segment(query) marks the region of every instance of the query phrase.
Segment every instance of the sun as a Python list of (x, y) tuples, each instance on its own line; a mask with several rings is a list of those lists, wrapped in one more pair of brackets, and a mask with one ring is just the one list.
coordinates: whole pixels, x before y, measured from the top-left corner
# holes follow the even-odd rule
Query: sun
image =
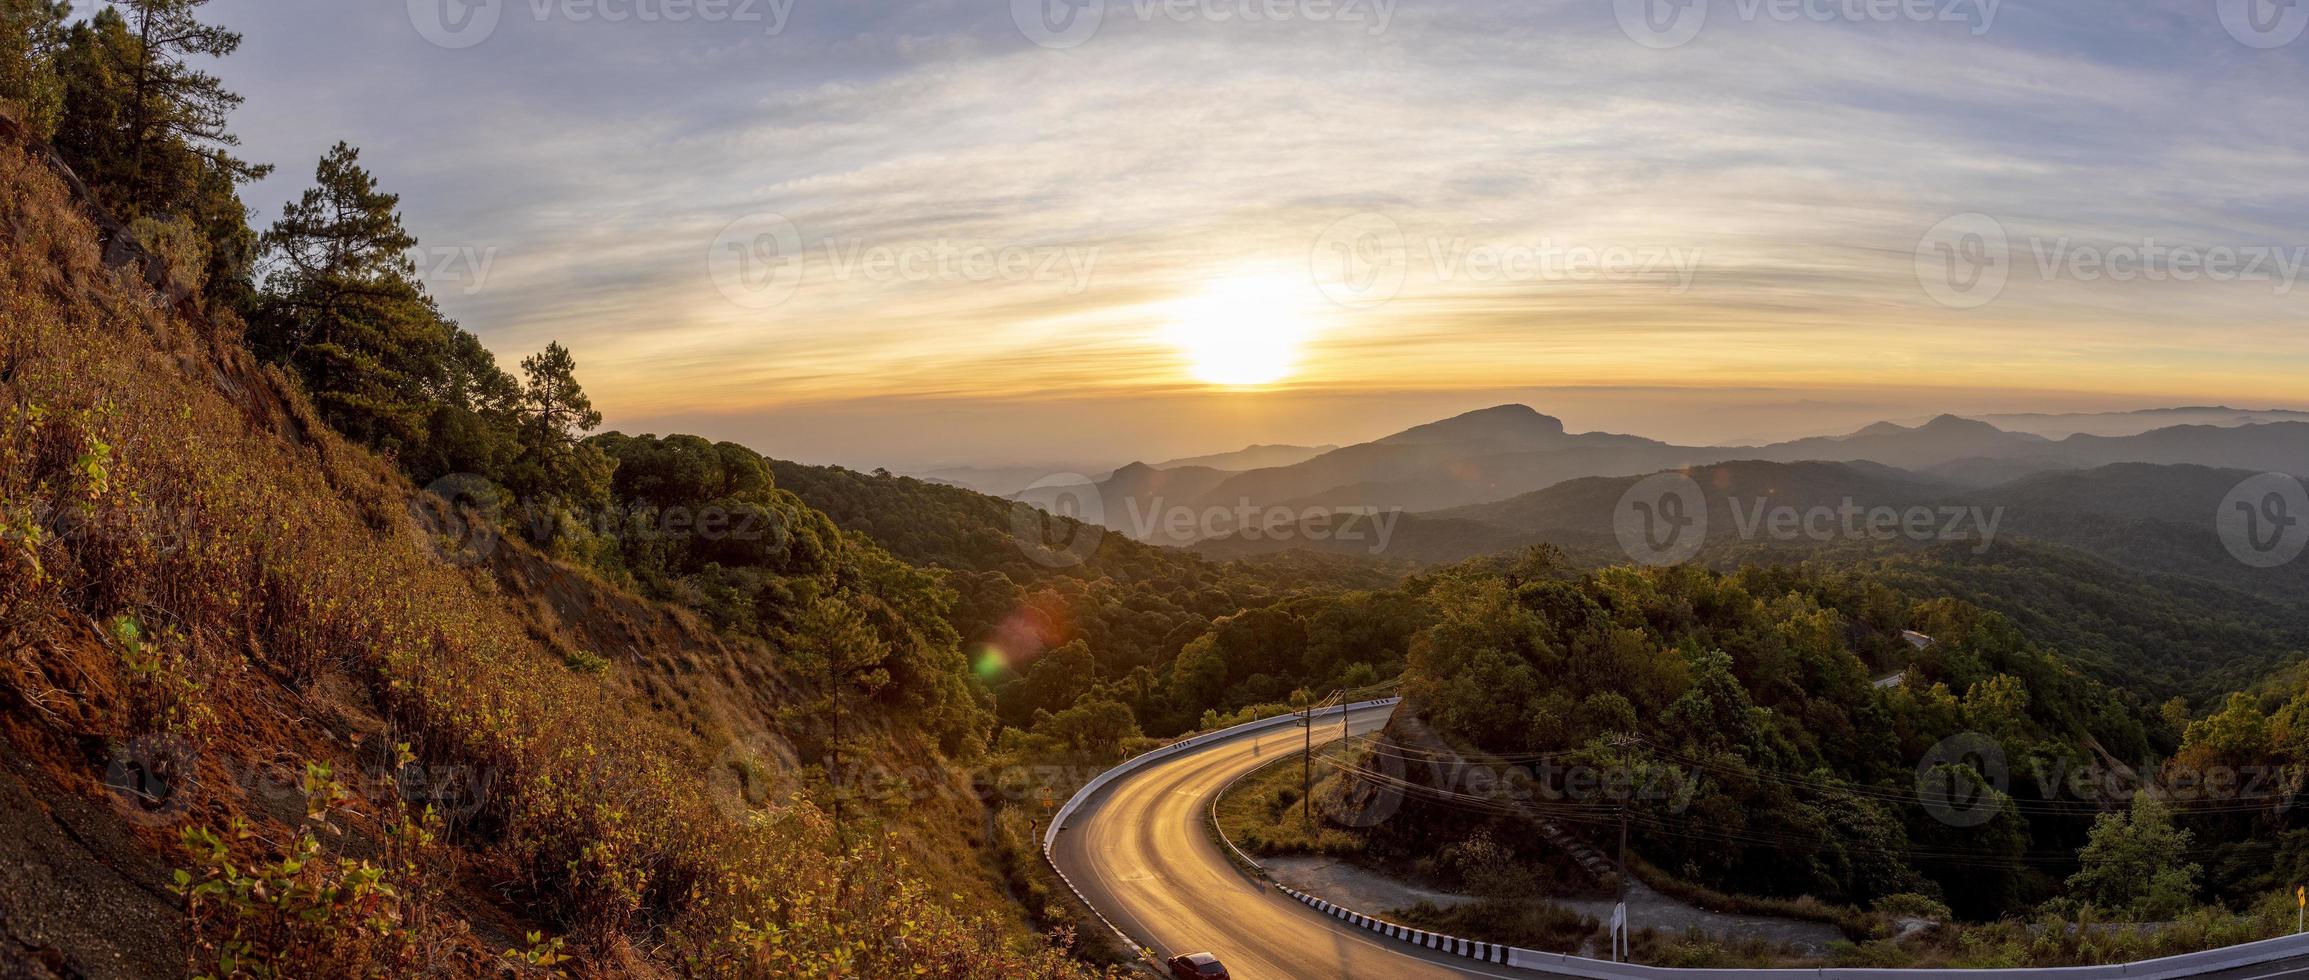
[(1252, 387), (1273, 384), (1289, 377), (1298, 369), (1304, 345), (1314, 334), (1318, 295), (1312, 283), (1285, 275), (1240, 275), (1208, 281), (1194, 293), (1167, 306), (1162, 338), (1179, 352), (1191, 377), (1206, 384), (1232, 387)]

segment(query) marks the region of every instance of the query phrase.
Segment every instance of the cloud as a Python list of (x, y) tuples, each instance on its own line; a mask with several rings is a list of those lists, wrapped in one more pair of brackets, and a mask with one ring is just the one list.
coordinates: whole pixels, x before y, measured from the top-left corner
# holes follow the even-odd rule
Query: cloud
[[(436, 286), (445, 307), (511, 360), (553, 338), (574, 346), (597, 398), (617, 418), (755, 414), (848, 400), (1172, 391), (1182, 382), (1176, 353), (1155, 342), (1163, 302), (1245, 269), (1307, 271), (1319, 236), (1346, 214), (1379, 213), (1405, 238), (1403, 290), (1387, 304), (1328, 316), (1297, 389), (1562, 384), (1855, 384), (1936, 372), (1978, 387), (2073, 376), (2096, 390), (2291, 392), (2309, 361), (2299, 300), (2254, 283), (2124, 283), (2021, 276), (1984, 310), (1949, 311), (1917, 288), (1914, 254), (1925, 231), (1954, 213), (1993, 214), (2021, 242), (2284, 244), (2309, 225), (2309, 195), (2297, 180), (2309, 143), (2288, 103), (2309, 75), (2299, 52), (2239, 46), (2202, 2), (2008, 4), (1985, 36), (1956, 24), (1744, 20), (1740, 0), (1716, 0), (1700, 37), (1675, 50), (1649, 50), (1623, 35), (1607, 2), (1403, 4), (1376, 35), (1367, 23), (1213, 21), (1219, 0), (1182, 7), (1110, 0), (1097, 36), (1065, 51), (1028, 43), (1001, 4), (798, 2), (775, 37), (746, 24), (575, 20), (543, 0), (513, 0), (487, 42), (459, 51), (428, 45), (395, 3), (324, 12), (254, 0), (219, 0), (211, 8), (249, 38), (222, 72), (251, 98), (239, 122), (253, 156), (284, 164), (252, 201), (291, 197), (328, 141), (357, 142), (427, 244), (491, 248), (497, 259), (478, 288)], [(1515, 255), (1550, 247), (1696, 253), (1691, 289), (1673, 294), (1654, 278), (1473, 277), (1431, 258), (1467, 248)], [(793, 296), (764, 311), (725, 301), (707, 261), (730, 222), (761, 211), (789, 219), (802, 246)], [(957, 249), (1095, 258), (1085, 282), (1064, 276), (877, 272), (859, 256), (917, 257)], [(918, 433), (864, 410), (851, 435), (897, 456)]]

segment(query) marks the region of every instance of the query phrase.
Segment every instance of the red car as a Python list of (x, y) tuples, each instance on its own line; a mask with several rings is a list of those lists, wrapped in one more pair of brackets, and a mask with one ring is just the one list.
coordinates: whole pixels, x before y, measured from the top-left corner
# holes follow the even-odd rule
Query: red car
[(1205, 952), (1177, 956), (1168, 962), (1173, 976), (1179, 980), (1229, 980), (1230, 974), (1213, 954)]

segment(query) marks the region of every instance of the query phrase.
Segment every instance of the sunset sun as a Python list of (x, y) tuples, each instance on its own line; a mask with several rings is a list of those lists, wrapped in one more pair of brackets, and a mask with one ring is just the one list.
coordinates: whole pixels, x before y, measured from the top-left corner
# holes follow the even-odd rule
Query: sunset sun
[(1309, 283), (1283, 275), (1246, 275), (1212, 281), (1166, 308), (1162, 338), (1178, 352), (1190, 377), (1210, 385), (1244, 387), (1273, 384), (1291, 377), (1299, 369), (1303, 345), (1313, 336), (1317, 296)]

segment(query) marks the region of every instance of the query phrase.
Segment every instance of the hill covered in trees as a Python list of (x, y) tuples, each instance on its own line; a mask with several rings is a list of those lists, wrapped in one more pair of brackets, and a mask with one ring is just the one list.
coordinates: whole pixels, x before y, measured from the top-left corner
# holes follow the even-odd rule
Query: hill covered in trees
[(1227, 563), (1136, 541), (1011, 501), (920, 479), (774, 461), (769, 464), (780, 486), (893, 553), (931, 569), (959, 597), (950, 618), (994, 689), (1002, 722), (1032, 732), (1038, 713), (1061, 715), (1075, 704), (1102, 705), (1115, 730), (1168, 736), (1192, 728), (1210, 711), (1221, 716), (1256, 705), (1285, 701), (1296, 691), (1362, 686), (1394, 676), (1417, 615), (1411, 604), (1384, 598), (1400, 571), (1347, 556), (1291, 555)]
[[(227, 117), (239, 100), (196, 63), (234, 50), (238, 37), (200, 21), (199, 0), (138, 0), (69, 24), (64, 4), (11, 1), (0, 63), (0, 412), (9, 418), (0, 446), (0, 730), (11, 750), (0, 783), (9, 814), (0, 940), (33, 975), (166, 974), (366, 976), (690, 972), (724, 975), (1096, 973), (1020, 925), (1066, 913), (1019, 907), (965, 766), (984, 754), (994, 717), (946, 616), (954, 593), (776, 487), (758, 455), (697, 440), (601, 437), (572, 352), (552, 343), (509, 374), (473, 335), (442, 316), (416, 278), (396, 201), (341, 143), (268, 229), (249, 229), (236, 187), (265, 168), (233, 158)], [(860, 791), (854, 772), (868, 766), (907, 774), (909, 790)]]
[[(2219, 868), (2232, 855), (2265, 854), (2272, 834), (2291, 840), (2288, 789), (2272, 784), (2167, 798), (2165, 777), (2199, 779), (2210, 761), (2284, 758), (2287, 727), (2244, 700), (2203, 721), (2092, 680), (1999, 615), (1962, 601), (1899, 590), (1874, 574), (1813, 566), (1750, 567), (1725, 574), (1694, 567), (1576, 571), (1545, 549), (1508, 571), (1449, 570), (1428, 589), (1438, 620), (1414, 640), (1404, 691), (1435, 731), (1490, 758), (1549, 761), (1620, 774), (1645, 792), (1542, 798), (1522, 814), (1576, 826), (1607, 842), (1626, 806), (1637, 854), (1670, 875), (1728, 892), (1825, 900), (1864, 907), (1897, 895), (1920, 894), (1976, 919), (2023, 915), (2054, 899), (2147, 919), (2170, 916), (2205, 899), (2247, 901), (2270, 879)], [(2144, 828), (2182, 822), (2198, 842), (2145, 855), (2149, 867), (2112, 871), (2084, 850), (2114, 813), (2126, 834), (2133, 789), (2153, 784), (2151, 799), (2170, 808), (2136, 816)], [(1465, 824), (1444, 812), (1460, 804), (1413, 795), (1408, 805), (1425, 813), (1373, 833)]]

